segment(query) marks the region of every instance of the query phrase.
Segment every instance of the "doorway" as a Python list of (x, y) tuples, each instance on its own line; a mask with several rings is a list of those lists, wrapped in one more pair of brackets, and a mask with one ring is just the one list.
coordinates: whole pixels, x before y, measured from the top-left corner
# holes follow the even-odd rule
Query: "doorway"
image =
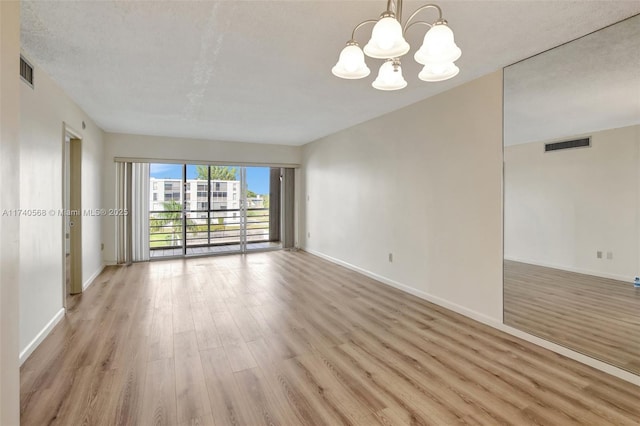
[(282, 220), (280, 206), (281, 168), (225, 165), (181, 164), (151, 164), (149, 170), (149, 242), (150, 258), (236, 253), (282, 248), (280, 226)]
[(66, 300), (69, 295), (77, 294), (82, 292), (82, 226), (81, 203), (81, 176), (82, 142), (79, 134), (65, 126), (65, 133), (63, 151), (63, 173), (62, 210), (58, 213), (62, 216), (63, 238), (63, 302), (66, 309)]

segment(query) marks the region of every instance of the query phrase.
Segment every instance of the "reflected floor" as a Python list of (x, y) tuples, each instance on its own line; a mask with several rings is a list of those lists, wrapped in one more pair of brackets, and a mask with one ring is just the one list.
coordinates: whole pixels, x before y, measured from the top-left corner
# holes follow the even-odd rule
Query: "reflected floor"
[(505, 261), (504, 282), (504, 322), (508, 325), (546, 339), (640, 375), (640, 291), (630, 283), (512, 261)]
[[(240, 250), (240, 244), (232, 244), (228, 245), (223, 245), (204, 247), (187, 247), (187, 256), (194, 255), (219, 254), (230, 253), (238, 253)], [(150, 251), (150, 258), (153, 259), (168, 257), (182, 256), (183, 254), (182, 248), (174, 248), (172, 249), (158, 249)], [(279, 242), (257, 242), (253, 243), (247, 243), (247, 251), (258, 250), (275, 249), (282, 248), (282, 244)]]

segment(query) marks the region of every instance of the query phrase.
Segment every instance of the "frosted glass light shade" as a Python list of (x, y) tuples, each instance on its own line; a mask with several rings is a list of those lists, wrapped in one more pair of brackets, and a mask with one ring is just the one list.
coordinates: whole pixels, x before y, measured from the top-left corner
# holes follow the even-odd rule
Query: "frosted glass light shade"
[(394, 69), (393, 61), (385, 61), (380, 68), (377, 78), (372, 84), (373, 87), (379, 90), (389, 91), (402, 89), (408, 85), (402, 74), (402, 70), (400, 66)]
[(453, 33), (446, 23), (436, 23), (425, 35), (423, 43), (419, 50), (415, 53), (414, 58), (417, 62), (423, 65), (430, 63), (452, 63), (461, 57), (461, 51), (455, 43)]
[(337, 64), (332, 68), (332, 72), (335, 76), (346, 79), (358, 79), (366, 77), (370, 74), (370, 70), (366, 65), (363, 52), (357, 44), (348, 44), (341, 52)]
[(421, 80), (429, 82), (434, 82), (443, 81), (455, 77), (459, 72), (459, 68), (452, 62), (447, 63), (426, 64), (423, 69), (419, 74), (418, 77)]
[(405, 40), (402, 33), (402, 26), (395, 17), (389, 16), (381, 18), (374, 26), (371, 38), (364, 48), (364, 52), (368, 57), (383, 59), (400, 57), (407, 53), (411, 47)]

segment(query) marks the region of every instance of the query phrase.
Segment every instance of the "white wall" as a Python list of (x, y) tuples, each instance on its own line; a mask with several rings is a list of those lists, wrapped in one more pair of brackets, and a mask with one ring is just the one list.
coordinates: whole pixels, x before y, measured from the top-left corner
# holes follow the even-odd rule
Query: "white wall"
[[(309, 199), (301, 204), (302, 216), (301, 243), (305, 249), (360, 269), (387, 282), (478, 318), (496, 322), (502, 322), (502, 72), (499, 71), (418, 103), (303, 146), (303, 197)], [(388, 262), (388, 253), (393, 253), (393, 263)], [(380, 93), (381, 100), (390, 94)]]
[[(223, 162), (229, 164), (299, 165), (301, 161), (301, 148), (297, 146), (245, 143), (149, 136), (107, 133), (105, 137), (103, 195), (103, 208), (115, 208), (116, 196), (115, 157), (145, 159), (156, 159), (160, 162), (172, 160), (195, 164), (199, 161), (208, 162)], [(104, 254), (104, 259), (107, 264), (116, 264), (116, 217), (105, 217), (103, 221), (103, 231), (105, 247)]]
[[(638, 194), (640, 190), (638, 179), (639, 170), (640, 126), (632, 126), (575, 136), (580, 137), (592, 136), (591, 148), (574, 149), (545, 153), (543, 144), (554, 141), (544, 141), (505, 147), (505, 257), (509, 259), (595, 275), (631, 281), (638, 271), (638, 242), (640, 237), (638, 219), (639, 206)], [(603, 252), (603, 259), (596, 258), (597, 250)], [(613, 258), (607, 260), (607, 252), (612, 252)]]
[[(20, 118), (19, 114), (20, 96), (19, 86), (20, 80), (18, 72), (20, 40), (19, 36), (20, 12), (19, 2), (1, 1), (0, 6), (0, 185), (0, 211), (18, 209), (20, 205), (20, 166), (19, 162), (20, 136)], [(18, 358), (19, 350), (18, 315), (19, 293), (19, 217), (0, 214), (0, 425), (15, 426), (19, 425), (19, 367)]]
[[(34, 63), (34, 90), (21, 82), (21, 100), (20, 201), (22, 209), (42, 209), (48, 211), (62, 209), (63, 172), (63, 122), (67, 124), (82, 135), (82, 209), (96, 209), (101, 208), (103, 133), (81, 109)], [(40, 217), (22, 217), (20, 225), (20, 345), (22, 361), (46, 335), (54, 320), (61, 317), (63, 302), (63, 246), (62, 225), (63, 217), (56, 213)], [(87, 284), (102, 270), (101, 235), (101, 217), (82, 216), (82, 227), (83, 285)], [(86, 122), (86, 129), (82, 130), (82, 121)]]

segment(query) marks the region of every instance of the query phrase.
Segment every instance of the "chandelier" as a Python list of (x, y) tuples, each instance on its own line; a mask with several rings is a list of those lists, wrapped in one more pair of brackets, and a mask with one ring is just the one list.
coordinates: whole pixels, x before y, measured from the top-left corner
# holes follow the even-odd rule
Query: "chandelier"
[[(428, 4), (420, 7), (401, 25), (403, 0), (387, 0), (387, 10), (376, 20), (367, 20), (360, 23), (353, 29), (351, 38), (341, 52), (337, 63), (331, 70), (335, 76), (346, 79), (360, 79), (368, 76), (370, 71), (365, 62), (365, 53), (368, 57), (386, 60), (381, 66), (377, 77), (371, 85), (376, 89), (388, 91), (402, 89), (408, 85), (402, 74), (400, 57), (409, 52), (410, 48), (404, 37), (407, 31), (415, 25), (425, 25), (429, 27), (424, 37), (423, 45), (414, 54), (415, 61), (424, 66), (418, 76), (420, 80), (431, 82), (443, 81), (454, 77), (459, 73), (459, 69), (454, 63), (461, 55), (461, 51), (455, 43), (453, 33), (442, 16), (442, 9), (434, 4)], [(356, 31), (368, 24), (374, 24), (369, 42), (361, 49), (355, 38)], [(413, 21), (419, 13), (431, 8), (438, 12), (438, 18), (435, 22)]]

